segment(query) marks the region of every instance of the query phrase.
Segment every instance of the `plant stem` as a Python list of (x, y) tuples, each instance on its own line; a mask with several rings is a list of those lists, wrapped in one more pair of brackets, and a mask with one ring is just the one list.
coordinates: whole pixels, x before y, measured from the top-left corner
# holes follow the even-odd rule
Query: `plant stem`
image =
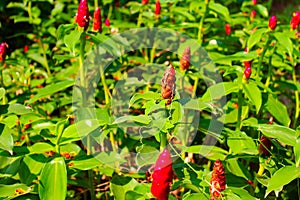
[(195, 79), (193, 91), (192, 98), (195, 98), (196, 96), (197, 89), (199, 81), (199, 78), (197, 77), (195, 77)]
[(45, 47), (44, 49), (44, 44), (42, 40), (42, 38), (38, 33), (39, 37), (39, 44), (42, 50), (44, 60), (44, 64), (48, 75), (49, 75), (50, 77), (51, 73), (49, 66), (47, 57)]
[[(294, 128), (296, 128), (299, 115), (300, 110), (299, 106), (300, 108), (299, 101), (299, 93), (297, 89), (295, 91), (295, 110), (294, 125), (293, 124)], [(294, 67), (293, 74), (293, 81), (296, 86), (297, 84), (296, 70)]]
[(160, 149), (162, 152), (165, 148), (167, 144), (167, 134), (162, 132), (160, 132)]
[(268, 37), (267, 41), (263, 48), (263, 51), (259, 59), (259, 62), (257, 68), (256, 74), (256, 78), (258, 78), (260, 74), (261, 67), (262, 65), (263, 59), (267, 50), (269, 46), (271, 41), (270, 37)]
[(205, 1), (205, 5), (206, 3), (204, 10), (203, 15), (199, 23), (198, 30), (198, 39), (197, 39), (200, 46), (202, 46), (203, 38), (202, 30), (203, 28), (204, 20), (206, 16), (207, 12), (208, 8), (207, 10), (209, 3), (209, 1)]
[(242, 96), (243, 92), (242, 94), (242, 88), (240, 88), (238, 92), (238, 113), (236, 126), (236, 130), (240, 130), (241, 121), (242, 109), (242, 99), (243, 101)]
[[(266, 88), (269, 86), (272, 75), (273, 66), (272, 65), (272, 56), (269, 57), (269, 61), (268, 76), (265, 84)], [(271, 55), (273, 55), (274, 49), (272, 53)]]
[(94, 0), (94, 2), (95, 10), (98, 6), (98, 0)]

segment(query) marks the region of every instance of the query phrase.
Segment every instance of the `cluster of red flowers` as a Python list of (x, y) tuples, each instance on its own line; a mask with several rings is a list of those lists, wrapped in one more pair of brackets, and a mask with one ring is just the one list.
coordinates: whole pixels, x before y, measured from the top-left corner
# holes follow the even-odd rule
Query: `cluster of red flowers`
[(291, 29), (293, 30), (297, 29), (299, 25), (300, 21), (300, 12), (297, 11), (293, 13), (292, 16), (291, 23), (290, 21)]
[[(244, 76), (247, 81), (250, 77), (252, 72), (251, 67), (251, 61), (244, 61), (245, 68), (244, 72)], [(248, 53), (249, 51), (249, 49), (247, 48), (245, 48), (244, 52)]]
[(4, 42), (3, 41), (0, 45), (0, 63), (4, 62), (6, 57), (8, 45)]
[(221, 192), (225, 190), (226, 186), (226, 179), (224, 166), (220, 160), (216, 160), (213, 167), (212, 175), (210, 183), (210, 192), (211, 200), (217, 200), (222, 199), (222, 195)]
[(171, 65), (170, 65), (165, 72), (163, 78), (162, 77), (161, 93), (163, 98), (169, 100), (166, 103), (166, 105), (169, 105), (174, 97), (175, 95), (175, 86), (176, 88), (175, 81), (176, 81), (175, 70), (173, 66)]

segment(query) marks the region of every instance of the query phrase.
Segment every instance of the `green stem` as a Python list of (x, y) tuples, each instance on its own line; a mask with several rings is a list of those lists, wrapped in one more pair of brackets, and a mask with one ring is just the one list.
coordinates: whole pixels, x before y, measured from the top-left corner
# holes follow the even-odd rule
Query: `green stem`
[(268, 48), (271, 42), (271, 40), (269, 36), (267, 40), (267, 41), (263, 48), (263, 51), (260, 57), (259, 56), (259, 60), (256, 73), (256, 77), (258, 78), (260, 74), (261, 67), (262, 65), (263, 59)]
[(160, 132), (160, 149), (162, 152), (165, 148), (167, 144), (167, 134), (162, 132)]
[[(294, 128), (296, 128), (299, 115), (300, 110), (299, 106), (300, 108), (299, 101), (299, 93), (297, 89), (295, 91), (295, 107), (296, 105), (295, 110), (294, 125), (293, 124)], [(296, 70), (294, 67), (293, 74), (293, 81), (296, 86), (297, 83)]]
[(94, 2), (95, 10), (98, 6), (98, 0), (94, 0)]
[(106, 106), (108, 106), (110, 102), (110, 99), (111, 95), (109, 91), (108, 87), (106, 83), (105, 75), (104, 73), (103, 66), (100, 66), (100, 74), (101, 80), (103, 87), (104, 91), (105, 99)]
[(1, 80), (0, 78), (1, 87), (4, 87), (4, 83), (3, 70), (4, 68), (3, 63), (0, 63), (0, 76)]
[(209, 1), (205, 1), (205, 5), (206, 4), (204, 9), (205, 9), (202, 17), (199, 23), (198, 30), (198, 39), (197, 39), (200, 46), (202, 46), (203, 38), (202, 30), (203, 28), (204, 20), (206, 16), (207, 12), (208, 8), (207, 10), (209, 3)]
[(32, 9), (31, 11), (32, 4), (31, 0), (28, 2), (27, 13), (28, 11), (29, 20), (29, 22), (31, 25), (33, 20), (32, 19), (32, 11), (31, 13)]
[(90, 199), (92, 200), (96, 200), (94, 185), (93, 176), (94, 178), (93, 173), (93, 171), (92, 170), (88, 170), (89, 185), (89, 187), (91, 195)]
[(50, 77), (51, 73), (49, 66), (47, 57), (45, 47), (44, 49), (44, 44), (41, 36), (38, 34), (39, 36), (39, 44), (42, 50), (44, 61), (45, 67), (48, 75), (49, 75)]
[(144, 10), (140, 9), (137, 22), (137, 27), (139, 28), (140, 27), (142, 22), (142, 17), (143, 11)]
[[(265, 84), (266, 88), (269, 86), (272, 75), (273, 66), (272, 65), (272, 56), (269, 57), (269, 61), (268, 76)], [(273, 55), (274, 49), (272, 53), (271, 55)]]
[(243, 91), (241, 87), (238, 92), (238, 114), (237, 119), (236, 130), (240, 130), (241, 121), (242, 109), (242, 100), (243, 102), (242, 95), (243, 94), (242, 91)]
[(193, 91), (192, 98), (195, 98), (196, 96), (197, 89), (199, 81), (199, 78), (197, 77), (195, 77), (195, 79)]
[(86, 94), (85, 74), (85, 69), (83, 65), (85, 49), (86, 39), (86, 35), (84, 31), (81, 35), (80, 42), (80, 49), (79, 66), (80, 81), (80, 85), (82, 96), (82, 106), (85, 106), (86, 104), (87, 99)]

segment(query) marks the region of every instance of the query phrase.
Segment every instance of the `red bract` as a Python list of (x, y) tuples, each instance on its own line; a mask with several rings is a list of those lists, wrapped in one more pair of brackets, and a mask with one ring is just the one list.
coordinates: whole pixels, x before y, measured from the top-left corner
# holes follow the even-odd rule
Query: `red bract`
[(93, 26), (93, 30), (102, 33), (102, 24), (101, 13), (101, 9), (98, 7), (97, 7), (94, 12)]
[(119, 0), (115, 0), (115, 4), (116, 8), (119, 8), (120, 6), (120, 1)]
[(270, 20), (269, 21), (269, 27), (272, 31), (273, 30), (276, 28), (277, 24), (277, 20), (276, 16), (271, 16)]
[(176, 79), (175, 74), (175, 70), (173, 66), (171, 65), (169, 66), (165, 72), (163, 77), (162, 79), (162, 83), (161, 90), (162, 96), (164, 99), (168, 99), (168, 102), (167, 100), (166, 105), (169, 105), (174, 97), (175, 95), (175, 87), (176, 87), (175, 83)]
[(250, 14), (250, 18), (253, 19), (256, 15), (256, 10), (252, 10)]
[(172, 183), (173, 176), (172, 163), (172, 159), (170, 155), (169, 149), (165, 149), (160, 155), (156, 162), (152, 176), (153, 179), (151, 187), (151, 193), (159, 200), (168, 200), (168, 196), (170, 191), (170, 186)]
[(257, 0), (252, 0), (252, 4), (255, 5), (257, 4)]
[(145, 5), (149, 3), (149, 0), (142, 0), (142, 5)]
[(158, 0), (156, 2), (155, 10), (155, 14), (158, 15), (160, 15), (161, 11), (161, 8), (160, 1)]
[(226, 179), (224, 166), (220, 160), (216, 160), (213, 167), (212, 176), (210, 183), (210, 188), (211, 200), (217, 200), (222, 198), (222, 196), (221, 192), (225, 190), (226, 186)]
[(225, 29), (226, 35), (230, 35), (231, 33), (231, 29), (230, 24), (225, 24)]
[(292, 30), (297, 29), (300, 22), (300, 12), (297, 11), (293, 13), (292, 18), (290, 23), (291, 27)]
[(23, 49), (24, 53), (27, 53), (28, 49), (29, 51), (29, 46), (27, 45), (25, 45)]
[(110, 25), (110, 21), (111, 20), (107, 19), (105, 21), (105, 26), (109, 27)]
[(266, 136), (262, 135), (260, 139), (259, 151), (261, 154), (266, 156), (270, 154), (269, 152), (271, 148), (272, 144), (272, 143)]
[(251, 68), (251, 64), (249, 61), (249, 66), (246, 66), (246, 69), (244, 71), (244, 77), (248, 80), (250, 77), (252, 72)]
[(6, 57), (8, 45), (4, 42), (3, 41), (0, 45), (0, 62), (4, 62)]
[(80, 27), (84, 27), (84, 30), (88, 30), (87, 29), (89, 25), (89, 13), (87, 0), (81, 0), (79, 5), (77, 14), (76, 19), (76, 21)]
[(180, 60), (180, 70), (187, 70), (190, 66), (190, 58), (191, 56), (190, 47), (188, 47), (190, 46), (186, 47), (184, 51), (181, 59)]

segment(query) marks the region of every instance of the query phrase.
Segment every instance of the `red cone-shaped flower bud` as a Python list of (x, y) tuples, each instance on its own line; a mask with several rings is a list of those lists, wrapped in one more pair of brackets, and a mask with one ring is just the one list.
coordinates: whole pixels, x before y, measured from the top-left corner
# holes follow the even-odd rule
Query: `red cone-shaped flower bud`
[(271, 148), (272, 144), (272, 143), (266, 136), (262, 135), (260, 139), (259, 151), (261, 154), (266, 156), (270, 154), (269, 152)]
[(27, 53), (29, 49), (29, 46), (27, 45), (26, 44), (23, 48), (24, 53)]
[(116, 8), (119, 8), (120, 6), (120, 1), (119, 0), (115, 0), (115, 4)]
[(152, 176), (153, 181), (152, 184), (151, 189), (151, 193), (159, 200), (168, 200), (168, 196), (170, 191), (170, 187), (172, 183), (173, 176), (172, 163), (172, 159), (170, 155), (169, 149), (165, 149), (160, 155), (156, 162)]
[(256, 14), (256, 10), (252, 10), (250, 14), (250, 19), (254, 20), (253, 19), (255, 18)]
[(107, 19), (105, 21), (105, 26), (109, 27), (110, 25), (110, 21), (111, 20)]
[(276, 16), (271, 16), (270, 20), (269, 21), (269, 27), (272, 31), (273, 30), (276, 28), (277, 24), (277, 20)]
[(166, 105), (169, 105), (174, 97), (175, 96), (175, 92), (176, 84), (175, 86), (176, 79), (174, 66), (170, 65), (165, 72), (163, 77), (162, 79), (162, 83), (161, 90), (162, 96), (164, 99), (168, 99), (168, 102), (167, 100)]
[(212, 176), (210, 183), (210, 188), (211, 200), (218, 200), (222, 198), (222, 196), (221, 192), (225, 190), (226, 186), (226, 179), (224, 166), (220, 160), (216, 160), (213, 167)]
[(300, 12), (297, 11), (293, 13), (292, 18), (290, 23), (291, 27), (292, 30), (297, 29), (300, 22)]
[(184, 51), (181, 59), (180, 60), (180, 70), (187, 70), (190, 66), (190, 59), (191, 55), (190, 48), (189, 46), (187, 47), (186, 47)]
[(7, 54), (8, 45), (4, 42), (3, 41), (0, 45), (0, 63), (4, 62)]
[[(252, 68), (251, 67), (251, 61), (244, 61), (244, 64), (246, 68)], [(245, 53), (248, 53), (249, 51), (250, 50), (246, 47), (244, 50)], [(250, 70), (251, 70), (252, 69), (250, 69)]]
[(76, 19), (76, 21), (80, 27), (84, 27), (84, 30), (88, 30), (87, 29), (89, 25), (89, 13), (87, 0), (81, 0), (79, 5), (77, 14)]
[(149, 0), (142, 0), (142, 5), (145, 5), (149, 3)]
[(156, 0), (155, 13), (156, 15), (160, 15), (161, 11), (161, 9), (160, 0)]
[(97, 7), (94, 12), (93, 25), (93, 29), (94, 31), (102, 33), (102, 22), (101, 13), (101, 9), (98, 7)]
[(257, 0), (252, 0), (252, 4), (255, 5), (257, 4)]
[(225, 24), (225, 31), (226, 35), (230, 35), (231, 33), (231, 28), (229, 24)]
[(251, 67), (251, 63), (249, 64), (250, 66), (246, 67), (246, 69), (244, 71), (244, 77), (248, 80), (250, 77), (252, 72)]

